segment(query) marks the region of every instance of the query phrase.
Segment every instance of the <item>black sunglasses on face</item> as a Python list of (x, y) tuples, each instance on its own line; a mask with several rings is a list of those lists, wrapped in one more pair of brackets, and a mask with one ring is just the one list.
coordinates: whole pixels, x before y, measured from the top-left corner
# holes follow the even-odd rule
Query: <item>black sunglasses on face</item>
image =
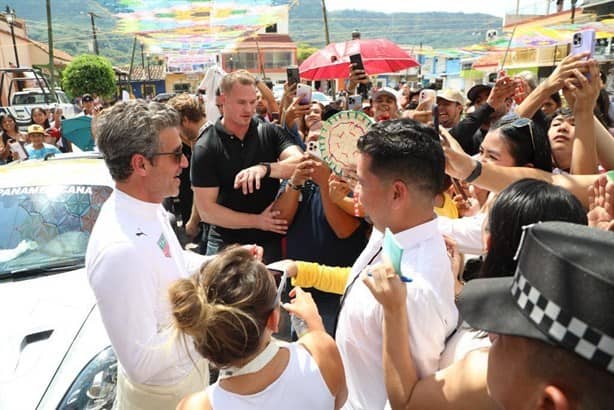
[(180, 146), (177, 150), (169, 152), (159, 152), (152, 154), (152, 158), (154, 156), (161, 156), (172, 155), (177, 163), (180, 163), (184, 155), (181, 147)]

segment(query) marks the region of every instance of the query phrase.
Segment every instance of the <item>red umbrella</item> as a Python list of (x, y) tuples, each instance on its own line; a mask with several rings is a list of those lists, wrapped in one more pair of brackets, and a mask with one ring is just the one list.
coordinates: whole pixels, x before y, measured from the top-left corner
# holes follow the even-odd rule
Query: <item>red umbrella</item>
[(343, 78), (349, 77), (349, 56), (353, 54), (361, 54), (366, 73), (370, 75), (381, 73), (396, 72), (411, 67), (419, 66), (418, 62), (396, 44), (386, 39), (360, 39), (337, 43), (332, 43), (313, 54), (299, 66), (300, 77), (311, 80)]

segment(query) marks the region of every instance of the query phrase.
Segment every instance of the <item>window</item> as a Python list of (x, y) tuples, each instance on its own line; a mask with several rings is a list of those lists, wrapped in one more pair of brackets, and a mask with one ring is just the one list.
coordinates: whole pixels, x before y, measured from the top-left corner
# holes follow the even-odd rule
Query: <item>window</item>
[(265, 69), (280, 68), (285, 67), (292, 64), (292, 52), (288, 51), (274, 51), (270, 52), (264, 52), (264, 63)]
[(173, 89), (175, 93), (179, 93), (188, 92), (190, 91), (190, 84), (188, 83), (176, 83), (173, 85)]
[(228, 70), (233, 71), (238, 69), (255, 70), (258, 68), (257, 63), (257, 53), (253, 52), (240, 52), (242, 53), (229, 54), (223, 55), (224, 65)]
[(150, 84), (145, 84), (142, 86), (143, 92), (143, 97), (149, 96), (153, 96), (152, 97), (156, 94), (155, 86)]

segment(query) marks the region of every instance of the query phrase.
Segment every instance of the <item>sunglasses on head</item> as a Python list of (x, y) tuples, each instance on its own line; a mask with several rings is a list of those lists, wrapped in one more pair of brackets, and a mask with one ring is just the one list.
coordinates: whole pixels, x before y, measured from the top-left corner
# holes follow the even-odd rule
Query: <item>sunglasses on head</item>
[(532, 120), (527, 118), (521, 117), (506, 125), (514, 128), (519, 129), (523, 128), (528, 125), (533, 150), (535, 153), (535, 144), (533, 130), (533, 122)]

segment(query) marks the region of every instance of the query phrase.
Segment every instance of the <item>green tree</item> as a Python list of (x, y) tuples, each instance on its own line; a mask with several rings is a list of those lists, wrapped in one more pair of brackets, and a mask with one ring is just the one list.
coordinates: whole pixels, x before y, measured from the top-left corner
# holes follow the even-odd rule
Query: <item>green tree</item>
[(85, 93), (94, 93), (103, 97), (108, 97), (113, 95), (116, 90), (116, 78), (110, 61), (104, 57), (94, 55), (84, 54), (74, 59), (66, 68), (63, 73), (63, 88), (72, 96), (79, 96)]
[(308, 43), (298, 43), (297, 46), (297, 56), (298, 64), (300, 64), (304, 61), (310, 56), (317, 51), (319, 50), (315, 47), (311, 47)]

